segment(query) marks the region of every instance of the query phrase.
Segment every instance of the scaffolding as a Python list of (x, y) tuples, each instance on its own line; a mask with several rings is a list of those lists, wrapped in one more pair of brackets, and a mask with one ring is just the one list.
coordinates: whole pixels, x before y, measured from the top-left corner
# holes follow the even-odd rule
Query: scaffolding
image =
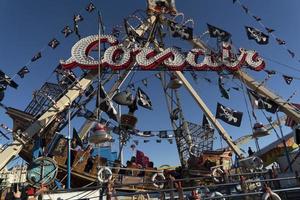
[(60, 85), (53, 83), (46, 82), (40, 89), (34, 92), (32, 101), (31, 101), (27, 107), (26, 106), (25, 112), (32, 115), (32, 116), (36, 117), (40, 115), (50, 108), (52, 106), (53, 106), (60, 96), (62, 96), (66, 88), (64, 88)]

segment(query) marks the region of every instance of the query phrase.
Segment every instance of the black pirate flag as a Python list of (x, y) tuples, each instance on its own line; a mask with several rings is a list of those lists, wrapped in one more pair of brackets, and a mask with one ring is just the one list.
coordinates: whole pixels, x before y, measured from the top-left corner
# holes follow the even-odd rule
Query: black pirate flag
[(101, 85), (99, 88), (99, 89), (96, 100), (96, 106), (98, 107), (107, 114), (110, 118), (116, 120), (114, 121), (118, 121), (118, 117), (117, 112), (113, 105), (111, 100), (109, 100), (106, 91), (103, 89), (105, 88)]
[(0, 90), (3, 92), (7, 86), (9, 86), (15, 89), (19, 88), (18, 87), (18, 85), (15, 81), (11, 80), (13, 79), (11, 78), (1, 70), (0, 71)]
[(73, 18), (73, 29), (75, 34), (77, 35), (78, 39), (81, 39), (81, 36), (79, 32), (79, 26), (78, 22), (82, 21), (83, 19), (84, 18), (80, 15), (74, 15)]
[(169, 24), (172, 36), (175, 37), (179, 37), (186, 40), (191, 40), (193, 37), (193, 28), (182, 25), (179, 24), (173, 21), (169, 21)]
[(57, 39), (53, 38), (48, 44), (48, 46), (49, 46), (53, 49), (55, 49), (60, 43)]
[(74, 128), (73, 129), (73, 139), (75, 139), (76, 140), (78, 145), (83, 148), (83, 142), (79, 135), (78, 134), (77, 130)]
[(220, 92), (221, 92), (221, 96), (225, 98), (225, 99), (229, 99), (229, 95), (228, 91), (224, 88), (224, 85), (222, 76), (220, 76), (218, 80), (218, 84)]
[(285, 45), (287, 43), (283, 40), (278, 38), (276, 38), (277, 43), (280, 45)]
[(293, 59), (295, 57), (295, 53), (289, 49), (287, 49), (288, 52)]
[(246, 14), (248, 14), (249, 10), (246, 6), (242, 5), (242, 7)]
[(152, 110), (152, 105), (151, 101), (149, 97), (144, 91), (139, 88), (137, 90), (136, 96), (138, 105), (139, 105), (145, 108)]
[(64, 34), (65, 38), (69, 36), (69, 35), (73, 33), (73, 29), (72, 31), (71, 28), (69, 26), (65, 26), (61, 32), (62, 33)]
[(261, 21), (261, 18), (257, 16), (253, 16), (253, 18), (257, 21)]
[(143, 79), (142, 82), (146, 88), (148, 85), (148, 80), (147, 79)]
[(207, 82), (212, 83), (211, 79), (210, 79), (206, 77), (203, 78), (207, 81)]
[(232, 108), (227, 107), (219, 103), (217, 105), (216, 118), (220, 119), (225, 122), (231, 125), (239, 127), (241, 124), (243, 113), (232, 109)]
[(276, 71), (272, 70), (263, 70), (269, 75), (275, 75), (276, 73)]
[(275, 30), (267, 27), (265, 28), (268, 33), (271, 33), (275, 31)]
[(83, 17), (79, 14), (75, 15), (74, 15), (73, 19), (76, 23), (77, 22), (83, 21)]
[(143, 131), (142, 134), (142, 136), (146, 137), (150, 137), (154, 136), (152, 132), (153, 131)]
[(293, 77), (285, 75), (282, 75), (285, 81), (289, 86), (293, 80)]
[(95, 7), (93, 3), (91, 1), (86, 8), (86, 11), (90, 13), (95, 9)]
[(0, 86), (0, 102), (4, 99), (6, 87), (4, 86)]
[(207, 24), (208, 29), (210, 36), (211, 37), (215, 38), (219, 38), (221, 41), (225, 41), (225, 42), (229, 40), (231, 36), (231, 34), (217, 27), (213, 26), (209, 24)]
[(17, 73), (20, 77), (20, 78), (24, 78), (25, 74), (26, 74), (30, 72), (27, 66), (25, 66), (21, 68)]
[(205, 129), (212, 128), (212, 126), (210, 122), (207, 118), (206, 115), (203, 114), (202, 125), (203, 128)]
[(165, 131), (159, 131), (159, 135), (157, 135), (161, 138), (168, 138), (168, 132), (164, 130)]
[(248, 91), (249, 96), (251, 103), (254, 108), (261, 109), (265, 109), (267, 112), (274, 113), (277, 111), (278, 107), (278, 105), (273, 101), (272, 100), (265, 97), (263, 97), (256, 93), (256, 92), (249, 89), (247, 89)]
[(259, 30), (255, 28), (251, 27), (245, 26), (247, 34), (249, 40), (254, 40), (257, 42), (255, 43), (261, 44), (263, 45), (268, 44), (269, 40), (269, 36), (265, 34)]
[(31, 62), (33, 62), (41, 58), (42, 56), (41, 52), (39, 52), (35, 55), (34, 56), (31, 60)]
[(240, 87), (233, 87), (231, 88), (237, 91), (241, 90), (238, 88)]

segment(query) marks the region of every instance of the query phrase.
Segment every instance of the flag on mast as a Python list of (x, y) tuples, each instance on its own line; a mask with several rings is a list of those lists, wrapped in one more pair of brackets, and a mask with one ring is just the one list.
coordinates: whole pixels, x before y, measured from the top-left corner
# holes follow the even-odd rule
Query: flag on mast
[(217, 103), (217, 105), (216, 118), (220, 119), (225, 122), (231, 125), (239, 127), (241, 124), (243, 113), (235, 110), (231, 108), (225, 106), (219, 103)]

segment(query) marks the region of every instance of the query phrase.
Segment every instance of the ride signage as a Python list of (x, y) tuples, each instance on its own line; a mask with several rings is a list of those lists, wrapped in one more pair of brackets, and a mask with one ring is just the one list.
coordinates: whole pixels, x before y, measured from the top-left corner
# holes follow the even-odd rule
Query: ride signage
[(105, 52), (100, 64), (98, 59), (97, 60), (88, 55), (92, 49), (98, 48), (99, 36), (97, 35), (92, 35), (78, 41), (71, 49), (71, 58), (65, 61), (60, 61), (64, 69), (72, 69), (78, 66), (83, 69), (97, 69), (99, 66), (104, 67), (110, 67), (114, 70), (119, 70), (128, 69), (134, 63), (142, 69), (140, 70), (153, 70), (164, 65), (169, 70), (176, 70), (181, 71), (188, 68), (193, 70), (206, 71), (210, 70), (215, 71), (226, 70), (235, 71), (239, 70), (242, 66), (246, 66), (253, 70), (258, 71), (264, 69), (265, 63), (261, 57), (259, 56), (257, 52), (240, 48), (238, 54), (234, 54), (231, 50), (231, 44), (224, 42), (222, 46), (222, 52), (217, 54), (217, 53), (207, 50), (194, 48), (185, 55), (175, 48), (167, 48), (160, 52), (155, 51), (152, 47), (142, 47), (126, 48), (123, 44), (119, 44), (117, 38), (111, 35), (100, 35), (100, 43), (109, 43), (110, 47)]

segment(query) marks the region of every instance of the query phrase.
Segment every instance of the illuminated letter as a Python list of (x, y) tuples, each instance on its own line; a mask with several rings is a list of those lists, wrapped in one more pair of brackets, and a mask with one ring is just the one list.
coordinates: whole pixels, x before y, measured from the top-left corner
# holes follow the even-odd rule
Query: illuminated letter
[[(205, 55), (202, 49), (192, 49), (188, 54), (186, 60), (188, 63), (194, 69), (192, 70), (204, 71), (209, 69), (214, 70), (220, 70), (221, 68), (220, 64), (217, 61), (216, 57), (212, 55), (214, 55), (213, 52), (210, 51), (207, 53)], [(200, 55), (204, 56), (204, 58), (202, 62), (201, 63), (197, 63), (196, 61)]]
[(257, 52), (251, 50), (247, 50), (249, 51), (246, 51), (246, 58), (245, 60), (248, 65), (249, 65), (252, 70), (259, 71), (263, 70), (265, 67), (265, 63), (263, 59), (259, 56)]
[[(99, 40), (99, 36), (97, 35), (93, 35), (84, 38), (80, 40), (72, 47), (71, 52), (71, 56), (68, 60), (60, 62), (64, 69), (72, 69), (77, 66), (78, 66), (83, 69), (97, 69), (99, 64), (99, 61), (92, 58), (88, 56), (89, 52), (98, 45)], [(100, 42), (107, 42), (112, 45), (116, 45), (118, 42), (116, 38), (116, 37), (109, 35), (100, 35)]]
[(116, 45), (118, 46), (112, 46), (108, 48), (105, 52), (103, 62), (104, 64), (109, 66), (114, 70), (120, 70), (125, 69), (130, 65), (131, 61), (131, 55), (130, 50), (120, 45)]
[(155, 50), (149, 47), (144, 47), (136, 56), (136, 61), (139, 66), (144, 70), (149, 70), (154, 69), (158, 66), (162, 64), (166, 65), (170, 70), (182, 70), (184, 66), (185, 62), (184, 56), (183, 55), (179, 53), (179, 51), (174, 48), (168, 48), (161, 52), (157, 54), (156, 54)]

